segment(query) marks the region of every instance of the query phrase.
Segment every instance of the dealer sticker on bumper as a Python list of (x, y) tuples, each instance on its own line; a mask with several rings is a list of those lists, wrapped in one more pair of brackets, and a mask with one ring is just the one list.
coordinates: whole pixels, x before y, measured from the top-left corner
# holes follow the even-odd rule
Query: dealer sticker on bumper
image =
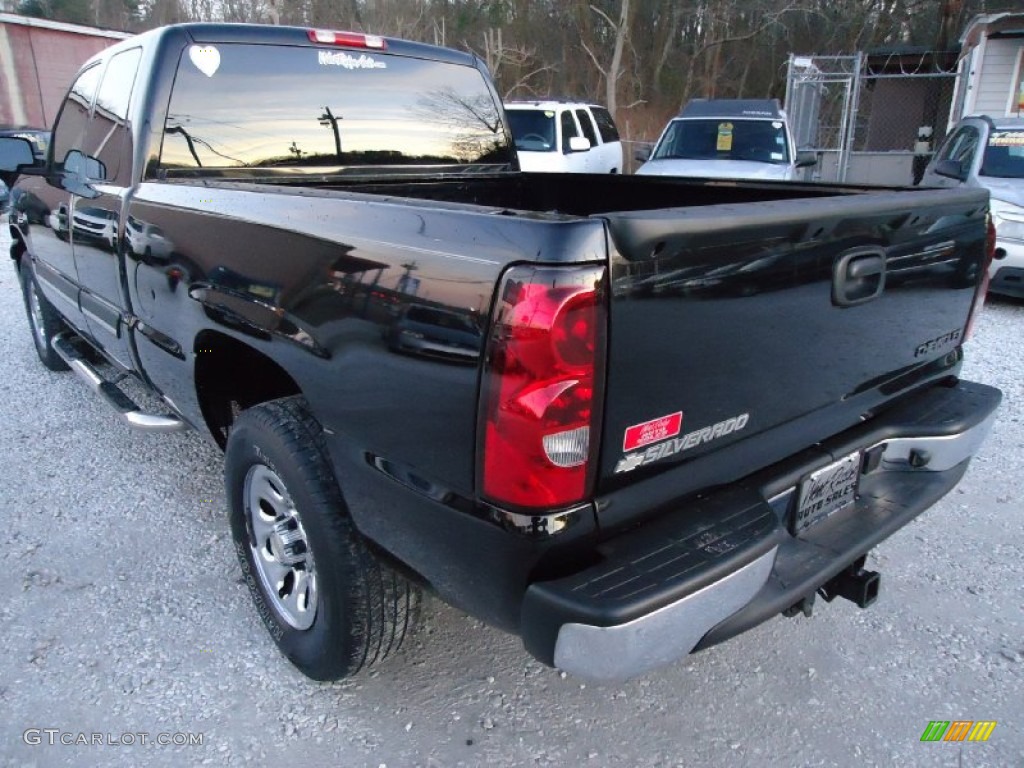
[(801, 483), (799, 490), (798, 503), (793, 520), (793, 532), (798, 533), (835, 512), (855, 502), (861, 464), (861, 453), (857, 451), (825, 467), (814, 472)]

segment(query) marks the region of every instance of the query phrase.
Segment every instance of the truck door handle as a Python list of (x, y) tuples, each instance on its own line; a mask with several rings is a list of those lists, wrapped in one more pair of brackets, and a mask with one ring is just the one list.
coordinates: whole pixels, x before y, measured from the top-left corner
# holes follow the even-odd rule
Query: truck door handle
[(847, 269), (848, 278), (852, 280), (862, 279), (879, 274), (884, 271), (885, 265), (884, 257), (873, 255), (865, 255), (851, 261)]
[(838, 306), (846, 307), (859, 305), (879, 297), (885, 289), (886, 261), (884, 250), (878, 247), (864, 247), (850, 250), (840, 256), (834, 266), (832, 289), (832, 303)]

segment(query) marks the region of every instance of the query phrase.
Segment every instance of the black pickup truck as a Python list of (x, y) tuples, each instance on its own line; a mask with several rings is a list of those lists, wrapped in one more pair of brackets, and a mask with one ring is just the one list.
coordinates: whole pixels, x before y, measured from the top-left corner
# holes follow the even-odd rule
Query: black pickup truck
[[(464, 53), (394, 39), (296, 28), (193, 24), (163, 28), (120, 43), (90, 59), (69, 89), (44, 162), (21, 139), (0, 140), (0, 168), (12, 186), (12, 251), (38, 356), (51, 370), (73, 368), (129, 425), (155, 434), (192, 426), (223, 446), (230, 521), (241, 567), (263, 621), (283, 653), (311, 678), (339, 678), (388, 655), (412, 625), (422, 588), (521, 639), (536, 658), (586, 678), (623, 679), (724, 640), (778, 614), (810, 613), (816, 597), (874, 601), (879, 575), (864, 568), (867, 552), (954, 488), (990, 428), (1001, 394), (958, 378), (963, 344), (984, 297), (982, 282), (993, 247), (986, 192), (521, 173), (499, 99), (481, 62)], [(117, 384), (126, 374), (145, 384), (164, 405), (143, 411)]]

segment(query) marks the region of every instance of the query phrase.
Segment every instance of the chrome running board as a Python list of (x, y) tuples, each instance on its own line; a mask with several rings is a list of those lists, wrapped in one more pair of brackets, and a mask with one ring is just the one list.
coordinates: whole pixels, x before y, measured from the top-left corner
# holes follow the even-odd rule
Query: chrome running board
[(146, 413), (113, 382), (106, 380), (87, 359), (87, 344), (71, 333), (61, 333), (54, 337), (51, 343), (53, 348), (75, 373), (131, 427), (141, 431), (153, 433), (166, 433), (184, 430), (187, 426), (184, 421), (174, 415), (158, 415)]

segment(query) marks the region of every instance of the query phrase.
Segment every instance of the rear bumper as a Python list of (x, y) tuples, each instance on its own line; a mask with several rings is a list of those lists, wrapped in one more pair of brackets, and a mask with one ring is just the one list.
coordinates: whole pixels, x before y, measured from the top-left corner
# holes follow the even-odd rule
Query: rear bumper
[(1024, 267), (1011, 267), (1005, 266), (999, 268), (995, 275), (990, 281), (989, 288), (990, 293), (1019, 298), (1024, 298)]
[[(541, 660), (587, 679), (618, 680), (637, 675), (735, 635), (815, 595), (817, 589), (937, 501), (957, 484), (991, 427), (1002, 394), (994, 388), (961, 381), (954, 386), (936, 388), (848, 432), (717, 493), (700, 499), (600, 545), (601, 562), (568, 577), (531, 584), (524, 599), (521, 632), (527, 649)], [(857, 449), (866, 452), (856, 502), (794, 536), (786, 523), (801, 478)]]
[(1024, 242), (1006, 240), (997, 240), (997, 248), (1003, 251), (1003, 257), (992, 261), (989, 271), (990, 277), (989, 292), (1019, 298), (1024, 298)]

